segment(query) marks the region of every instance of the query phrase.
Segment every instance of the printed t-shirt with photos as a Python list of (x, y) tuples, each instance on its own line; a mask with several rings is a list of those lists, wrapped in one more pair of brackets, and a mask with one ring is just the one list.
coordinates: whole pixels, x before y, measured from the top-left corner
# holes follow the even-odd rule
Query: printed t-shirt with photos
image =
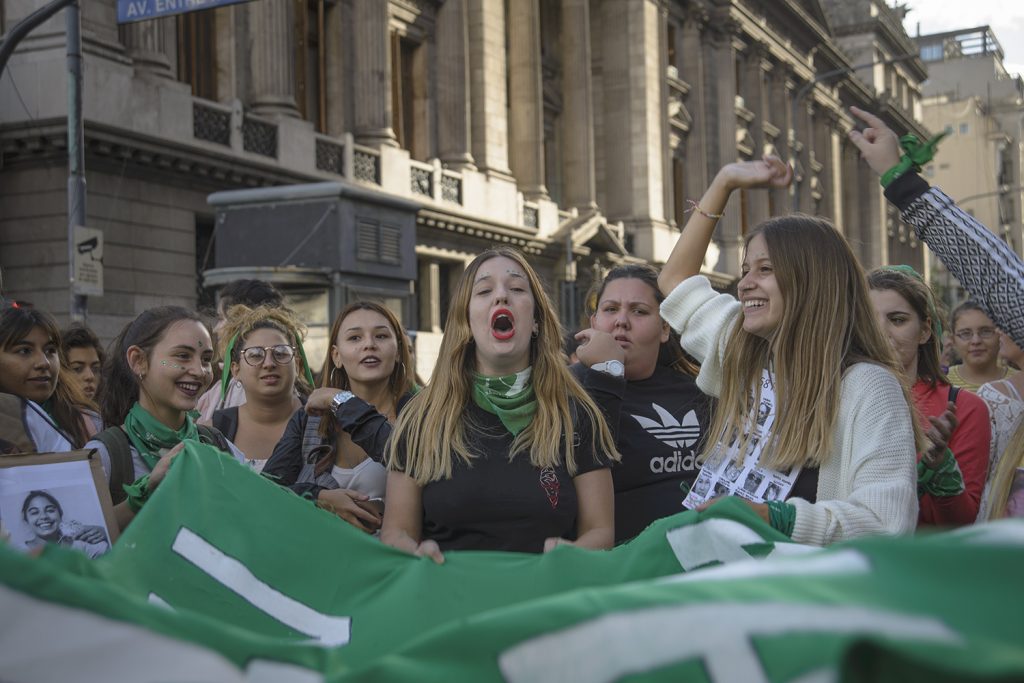
[[(799, 497), (815, 503), (818, 469), (794, 467), (782, 472), (761, 465), (765, 441), (770, 434), (776, 417), (776, 401), (773, 378), (766, 368), (762, 373), (760, 394), (755, 415), (748, 427), (748, 435), (734, 434), (730, 443), (721, 444), (714, 454), (706, 460), (694, 485), (684, 502), (685, 507), (693, 509), (715, 497), (734, 495), (755, 503)], [(744, 453), (738, 452), (742, 446)]]

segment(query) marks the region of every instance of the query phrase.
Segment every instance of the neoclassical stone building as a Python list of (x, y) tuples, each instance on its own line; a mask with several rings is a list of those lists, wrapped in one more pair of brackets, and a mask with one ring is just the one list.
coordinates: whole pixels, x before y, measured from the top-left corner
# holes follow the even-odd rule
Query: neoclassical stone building
[[(735, 195), (719, 227), (706, 270), (724, 288), (738, 275), (744, 234), (762, 219), (793, 208), (829, 217), (847, 234), (867, 267), (895, 260), (922, 265), (922, 251), (887, 212), (877, 183), (846, 141), (851, 103), (880, 112), (899, 129), (919, 132), (919, 83), (926, 75), (916, 59), (855, 72), (850, 67), (896, 57), (905, 38), (883, 0), (284, 0), (264, 0), (118, 27), (115, 0), (92, 0), (84, 4), (87, 223), (105, 231), (105, 296), (89, 300), (89, 321), (108, 339), (130, 316), (157, 303), (197, 304), (217, 284), (246, 273), (273, 278), (287, 288), (318, 334), (347, 299), (375, 291), (389, 300), (418, 337), (422, 365), (428, 366), (444, 320), (451, 284), (472, 255), (496, 243), (524, 250), (543, 274), (568, 326), (578, 324), (586, 288), (611, 264), (633, 261), (663, 262), (674, 243), (687, 208), (722, 164), (771, 152), (793, 160), (798, 175), (793, 190)], [(0, 81), (0, 260), (7, 292), (64, 315), (68, 311), (65, 176), (64, 22), (59, 16), (23, 42)], [(322, 253), (288, 259), (282, 244), (305, 244), (313, 235), (351, 239), (349, 265), (334, 264)], [(0, 0), (5, 31), (43, 0)], [(272, 186), (334, 182), (297, 197)], [(378, 266), (391, 274), (388, 287), (372, 287)], [(852, 41), (862, 50), (852, 57), (841, 48)]]

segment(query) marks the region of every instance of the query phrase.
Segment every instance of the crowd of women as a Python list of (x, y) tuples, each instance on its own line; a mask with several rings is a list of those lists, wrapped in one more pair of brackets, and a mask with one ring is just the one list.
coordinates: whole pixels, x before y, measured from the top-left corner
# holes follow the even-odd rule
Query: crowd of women
[[(170, 305), (147, 310), (126, 326), (106, 350), (84, 326), (59, 331), (50, 315), (29, 306), (5, 305), (0, 320), (0, 411), (15, 411), (25, 434), (4, 434), (4, 452), (94, 449), (103, 463), (118, 524), (126, 527), (161, 483), (187, 439), (206, 442), (270, 480), (392, 546), (442, 562), (447, 550), (477, 549), (545, 552), (565, 543), (600, 550), (630, 540), (655, 520), (735, 494), (768, 523), (797, 542), (819, 545), (870, 534), (907, 534), (924, 525), (947, 527), (1024, 513), (1024, 373), (1013, 372), (1024, 360), (1024, 264), (1009, 248), (904, 164), (896, 135), (867, 111), (853, 110), (866, 127), (849, 135), (869, 165), (887, 180), (886, 196), (973, 296), (947, 319), (921, 275), (902, 265), (864, 273), (843, 236), (825, 220), (797, 214), (771, 219), (747, 234), (737, 295), (717, 292), (700, 272), (716, 223), (733, 192), (788, 186), (793, 170), (775, 157), (726, 165), (700, 198), (662, 270), (632, 265), (613, 268), (591, 295), (589, 327), (566, 339), (537, 272), (519, 252), (505, 248), (488, 249), (469, 264), (455, 287), (434, 371), (427, 382), (417, 382), (410, 339), (391, 310), (369, 300), (350, 304), (334, 319), (327, 356), (312, 364), (303, 351), (304, 327), (270, 284), (252, 280), (233, 283), (221, 291), (213, 337), (199, 314)], [(36, 537), (79, 547), (100, 541), (94, 527), (53, 534), (60, 507), (46, 491), (34, 491), (24, 507), (24, 522), (41, 530)], [(942, 362), (944, 338), (950, 338), (963, 363), (947, 369)]]

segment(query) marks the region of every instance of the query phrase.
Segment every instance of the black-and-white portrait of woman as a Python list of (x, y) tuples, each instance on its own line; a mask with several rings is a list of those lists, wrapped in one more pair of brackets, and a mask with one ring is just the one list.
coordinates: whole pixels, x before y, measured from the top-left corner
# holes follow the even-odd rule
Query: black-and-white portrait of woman
[(22, 520), (30, 535), (24, 542), (25, 549), (31, 550), (42, 547), (49, 543), (70, 547), (84, 552), (92, 558), (96, 557), (106, 552), (110, 546), (106, 531), (102, 526), (87, 524), (65, 515), (65, 511), (59, 500), (49, 492), (44, 490), (34, 490), (27, 493), (21, 507)]

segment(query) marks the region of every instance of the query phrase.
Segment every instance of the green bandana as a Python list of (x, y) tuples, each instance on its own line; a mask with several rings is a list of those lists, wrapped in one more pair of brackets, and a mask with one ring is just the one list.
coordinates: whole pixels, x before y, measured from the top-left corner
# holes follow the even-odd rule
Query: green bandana
[(518, 373), (499, 377), (488, 377), (474, 374), (473, 398), (477, 405), (487, 411), (498, 416), (501, 422), (513, 435), (517, 435), (528, 426), (536, 411), (536, 403), (534, 390), (530, 381), (531, 367)]
[(964, 481), (953, 452), (948, 447), (944, 453), (944, 459), (938, 468), (934, 469), (927, 467), (922, 458), (917, 464), (918, 472), (918, 497), (927, 493), (937, 497), (949, 497), (961, 494), (965, 489)]
[(183, 426), (178, 430), (173, 430), (160, 422), (140, 405), (137, 401), (132, 407), (125, 418), (124, 429), (131, 443), (138, 451), (150, 469), (154, 468), (160, 457), (159, 450), (172, 448), (185, 439), (199, 440), (198, 429), (192, 417), (186, 414)]

